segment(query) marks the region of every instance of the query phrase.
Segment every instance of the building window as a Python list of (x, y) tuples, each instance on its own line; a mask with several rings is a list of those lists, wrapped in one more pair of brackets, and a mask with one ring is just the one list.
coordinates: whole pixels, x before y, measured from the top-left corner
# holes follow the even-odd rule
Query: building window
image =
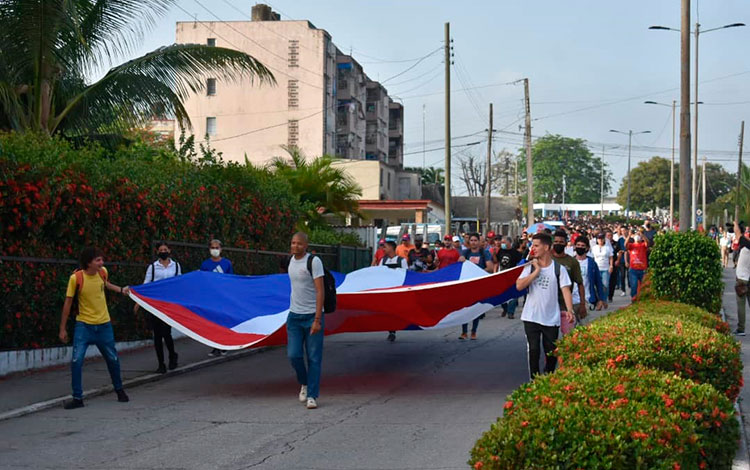
[(390, 191), (391, 187), (391, 174), (389, 171), (387, 179), (387, 190)]
[(288, 67), (299, 67), (299, 40), (289, 40), (288, 53)]
[(383, 183), (383, 170), (381, 167), (380, 172), (380, 186), (382, 189)]
[(208, 96), (212, 96), (216, 95), (216, 82), (217, 82), (215, 78), (210, 78), (208, 79), (207, 80), (207, 94)]
[(217, 126), (216, 117), (207, 117), (206, 120), (206, 134), (210, 136), (215, 136), (217, 132)]
[(206, 41), (207, 46), (212, 47), (216, 47), (216, 38), (207, 38), (207, 43)]
[(299, 129), (298, 120), (288, 120), (288, 147), (295, 147), (298, 145), (298, 141)]
[(299, 103), (298, 80), (288, 80), (288, 108), (298, 108)]

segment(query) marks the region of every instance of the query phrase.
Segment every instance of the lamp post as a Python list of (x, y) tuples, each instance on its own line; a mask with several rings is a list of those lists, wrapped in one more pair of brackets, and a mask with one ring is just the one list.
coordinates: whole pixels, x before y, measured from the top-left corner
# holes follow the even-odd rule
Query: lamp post
[[(699, 61), (699, 38), (701, 33), (706, 33), (726, 29), (745, 26), (745, 23), (733, 23), (701, 31), (700, 24), (696, 22), (693, 33), (695, 38), (695, 53), (694, 76), (694, 95), (695, 103), (693, 130), (693, 152), (692, 172), (691, 195), (691, 227), (693, 230), (697, 229), (696, 219), (698, 182), (697, 183), (698, 149), (698, 103), (698, 83)], [(664, 26), (650, 26), (649, 30), (660, 30), (682, 32), (678, 29)]]
[(626, 219), (629, 223), (630, 213), (631, 177), (631, 160), (632, 138), (633, 135), (646, 134), (651, 132), (647, 130), (645, 131), (636, 132), (634, 133), (631, 129), (627, 132), (612, 129), (611, 128), (609, 132), (621, 134), (628, 135), (629, 139), (628, 152), (628, 165), (627, 176), (628, 180), (627, 189)]

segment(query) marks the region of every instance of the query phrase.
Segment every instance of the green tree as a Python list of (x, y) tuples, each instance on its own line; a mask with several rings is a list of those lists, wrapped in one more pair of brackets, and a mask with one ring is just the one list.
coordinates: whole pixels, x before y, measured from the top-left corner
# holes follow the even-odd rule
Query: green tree
[[(657, 207), (664, 208), (669, 208), (670, 170), (670, 163), (668, 159), (656, 156), (646, 161), (641, 162), (631, 170), (631, 210), (644, 211), (652, 210)], [(724, 169), (721, 165), (714, 163), (706, 163), (706, 203), (711, 204), (724, 195), (728, 194), (736, 186), (736, 177)], [(618, 203), (624, 207), (627, 203), (627, 187), (628, 177), (625, 176), (618, 191), (617, 198)], [(674, 172), (675, 196), (675, 205), (678, 206), (679, 188), (679, 164), (675, 163)], [(698, 174), (701, 179), (701, 167)], [(699, 192), (699, 203), (701, 197)]]
[(289, 183), (293, 192), (298, 196), (305, 215), (303, 222), (307, 222), (308, 226), (317, 227), (325, 225), (323, 218), (323, 214), (334, 214), (343, 216), (349, 213), (358, 215), (358, 199), (362, 194), (362, 190), (356, 182), (343, 170), (332, 166), (333, 158), (326, 155), (308, 161), (297, 147), (287, 147), (290, 158), (276, 157), (270, 164), (270, 169)]
[[(554, 135), (547, 135), (536, 140), (532, 147), (532, 159), (534, 183), (535, 202), (554, 203), (561, 203), (563, 199), (563, 175), (566, 183), (565, 203), (592, 203), (601, 201), (601, 192), (600, 183), (602, 172), (602, 160), (591, 153), (584, 140)], [(518, 173), (521, 182), (525, 185), (526, 165), (525, 153), (521, 151), (518, 162)], [(604, 193), (608, 194), (611, 188), (612, 177), (607, 164), (604, 162)]]
[(248, 54), (230, 49), (193, 44), (175, 44), (163, 47), (111, 68), (100, 80), (88, 82), (87, 77), (134, 50), (158, 17), (166, 13), (175, 0), (2, 0), (0, 6), (0, 129), (31, 130), (51, 134), (90, 135), (139, 125), (155, 116), (173, 115), (182, 127), (191, 127), (183, 102), (190, 94), (204, 90), (208, 76), (223, 80), (249, 79), (269, 83), (275, 82), (271, 72), (262, 64)]
[[(630, 209), (637, 211), (647, 211), (659, 207), (663, 208), (669, 207), (670, 173), (670, 160), (660, 157), (654, 157), (646, 161), (640, 161), (636, 167), (631, 169)], [(617, 201), (624, 209), (627, 205), (627, 195), (628, 177), (626, 174), (617, 193)], [(678, 195), (679, 169), (675, 164), (675, 205), (678, 204)]]
[(445, 171), (441, 168), (429, 167), (424, 168), (420, 167), (408, 167), (404, 170), (418, 173), (420, 176), (421, 184), (444, 184), (445, 180), (443, 173)]
[[(731, 220), (734, 217), (737, 192), (736, 187), (736, 175), (735, 178), (735, 185), (727, 193), (720, 196), (707, 207), (710, 222), (716, 218), (723, 220), (724, 210)], [(739, 218), (746, 223), (750, 222), (750, 166), (743, 165), (740, 191), (739, 196)], [(712, 181), (707, 178), (707, 182)]]

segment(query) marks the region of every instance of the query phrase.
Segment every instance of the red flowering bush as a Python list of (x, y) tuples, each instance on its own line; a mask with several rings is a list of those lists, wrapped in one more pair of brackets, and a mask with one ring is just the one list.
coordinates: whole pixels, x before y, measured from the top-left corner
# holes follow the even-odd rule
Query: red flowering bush
[(724, 334), (730, 334), (730, 326), (717, 315), (709, 312), (701, 308), (686, 304), (661, 300), (650, 300), (638, 302), (617, 311), (612, 314), (614, 316), (641, 316), (649, 318), (662, 317), (666, 316), (679, 318), (687, 321), (691, 321)]
[(562, 367), (602, 366), (609, 370), (638, 367), (658, 369), (674, 373), (699, 383), (708, 383), (732, 400), (736, 399), (742, 384), (742, 367), (739, 344), (731, 337), (677, 316), (660, 315), (651, 317), (646, 313), (642, 315), (626, 314), (609, 316), (593, 323), (587, 327), (577, 329), (558, 342), (557, 354), (561, 359)]
[[(142, 283), (145, 267), (153, 258), (152, 240), (165, 239), (205, 244), (212, 238), (219, 238), (227, 245), (242, 248), (288, 251), (288, 239), (299, 217), (298, 205), (287, 184), (267, 171), (244, 165), (189, 161), (164, 148), (140, 144), (109, 151), (97, 145), (86, 145), (76, 148), (64, 141), (43, 136), (10, 133), (0, 136), (0, 255), (44, 258), (75, 259), (85, 245), (96, 245), (105, 252), (105, 262), (115, 260), (134, 264), (126, 268), (115, 268), (108, 264), (113, 282), (123, 285)], [(0, 349), (41, 347), (59, 344), (57, 330), (66, 281), (76, 265), (34, 264), (5, 261), (0, 266)], [(133, 318), (127, 301), (119, 299), (109, 306), (118, 340), (142, 337), (145, 333), (138, 318)]]
[(506, 402), (504, 415), (475, 443), (469, 463), (476, 469), (516, 469), (520, 470), (561, 468), (582, 469), (705, 469), (730, 469), (740, 435), (732, 402), (709, 385), (701, 385), (661, 371), (643, 369), (569, 368), (541, 377), (515, 391)]

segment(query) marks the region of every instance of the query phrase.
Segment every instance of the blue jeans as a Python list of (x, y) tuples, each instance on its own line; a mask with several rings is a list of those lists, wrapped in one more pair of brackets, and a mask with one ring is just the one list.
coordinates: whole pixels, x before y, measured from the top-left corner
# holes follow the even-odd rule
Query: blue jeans
[(87, 349), (90, 344), (96, 345), (105, 360), (115, 391), (123, 388), (122, 384), (119, 359), (117, 354), (112, 326), (109, 322), (97, 325), (93, 325), (78, 321), (75, 325), (71, 368), (72, 378), (72, 394), (74, 399), (83, 399), (82, 380), (82, 369)]
[(506, 310), (508, 315), (510, 316), (514, 316), (516, 309), (518, 305), (518, 298), (514, 298), (507, 302), (508, 303), (503, 304), (503, 308)]
[[(307, 397), (318, 399), (319, 391), (322, 361), (324, 332), (320, 331), (314, 335), (309, 334), (315, 315), (313, 314), (297, 314), (289, 312), (286, 325), (288, 338), (287, 349), (287, 355), (291, 364), (295, 371), (299, 385), (307, 385)], [(306, 349), (307, 367), (305, 363), (303, 349)], [(324, 328), (324, 316), (321, 316), (321, 327)]]
[[(476, 333), (481, 316), (476, 318), (472, 321), (472, 326), (471, 333), (474, 334)], [(467, 334), (468, 330), (468, 323), (464, 324), (462, 324), (462, 334)]]
[(629, 271), (629, 282), (631, 290), (631, 298), (635, 298), (638, 292), (638, 283), (641, 282), (644, 276), (645, 270), (631, 269)]
[[(600, 272), (602, 280), (603, 291), (605, 296), (608, 296), (609, 290), (609, 288), (610, 274), (608, 270), (600, 270)], [(608, 299), (604, 298), (603, 301), (607, 300)]]

